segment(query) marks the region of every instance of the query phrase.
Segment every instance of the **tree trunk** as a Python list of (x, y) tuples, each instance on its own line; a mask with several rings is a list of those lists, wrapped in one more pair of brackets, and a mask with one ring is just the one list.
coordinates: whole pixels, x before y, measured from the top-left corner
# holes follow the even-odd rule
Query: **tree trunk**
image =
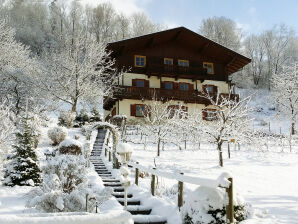
[(296, 133), (295, 128), (295, 124), (296, 123), (292, 122), (291, 127), (291, 134), (294, 135), (295, 135), (295, 131)]
[(160, 143), (161, 141), (159, 137), (158, 139), (158, 148), (157, 155), (159, 158), (160, 154)]
[(219, 143), (218, 144), (219, 158), (219, 164), (222, 168), (223, 167), (223, 163), (222, 148), (222, 142), (221, 142)]
[(72, 106), (72, 112), (75, 112), (76, 113), (77, 102), (77, 98), (75, 101), (74, 99), (74, 102)]

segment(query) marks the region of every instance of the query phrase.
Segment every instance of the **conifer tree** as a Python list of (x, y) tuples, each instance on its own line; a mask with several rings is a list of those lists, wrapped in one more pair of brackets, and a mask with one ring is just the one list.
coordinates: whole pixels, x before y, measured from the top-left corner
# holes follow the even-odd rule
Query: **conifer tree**
[(9, 159), (11, 160), (6, 167), (4, 184), (8, 186), (22, 185), (30, 186), (34, 186), (39, 185), (41, 181), (40, 172), (41, 172), (39, 167), (38, 162), (37, 156), (34, 150), (34, 134), (32, 129), (29, 124), (29, 119), (27, 115), (26, 117), (22, 118), (21, 123), (20, 131), (16, 133), (16, 143), (17, 144), (13, 145), (14, 151), (13, 155)]

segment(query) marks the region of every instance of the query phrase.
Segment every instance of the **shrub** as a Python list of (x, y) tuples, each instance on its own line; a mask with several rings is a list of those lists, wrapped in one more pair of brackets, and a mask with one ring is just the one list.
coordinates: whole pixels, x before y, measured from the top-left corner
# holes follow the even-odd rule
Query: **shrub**
[(76, 115), (76, 113), (71, 111), (64, 111), (62, 112), (61, 112), (59, 117), (58, 120), (59, 121), (58, 125), (67, 127), (68, 128), (74, 127), (73, 126)]
[(99, 111), (96, 107), (93, 107), (91, 111), (91, 115), (92, 115), (90, 118), (90, 122), (95, 122), (102, 121), (102, 119), (101, 115)]
[(48, 132), (48, 137), (52, 140), (53, 144), (53, 145), (57, 145), (61, 143), (65, 138), (67, 134), (67, 130), (65, 128), (59, 127), (54, 127), (56, 128), (49, 129)]
[[(43, 169), (43, 181), (41, 186), (32, 190), (28, 195), (27, 207), (34, 207), (43, 212), (78, 212), (85, 211), (86, 207), (86, 196), (88, 193), (89, 198), (94, 197), (99, 204), (108, 199), (111, 195), (111, 191), (108, 187), (103, 191), (97, 188), (91, 188), (88, 181), (86, 166), (85, 168), (86, 161), (83, 156), (65, 155), (57, 155), (49, 159)], [(94, 212), (95, 204), (88, 201), (88, 212)]]
[(59, 144), (58, 150), (60, 154), (62, 154), (77, 155), (82, 154), (82, 146), (80, 142), (76, 140), (72, 139), (67, 139), (63, 141)]
[[(190, 193), (186, 199), (184, 206), (182, 208), (183, 224), (226, 224), (226, 207), (228, 200), (225, 189), (221, 188), (211, 188), (200, 186), (195, 191)], [(242, 221), (247, 218), (248, 214), (248, 210), (246, 205), (243, 200), (239, 195), (235, 195), (234, 202), (234, 217), (238, 222)]]
[(90, 121), (90, 118), (86, 110), (87, 109), (81, 109), (79, 114), (76, 116), (75, 121), (77, 122), (78, 126), (81, 126)]

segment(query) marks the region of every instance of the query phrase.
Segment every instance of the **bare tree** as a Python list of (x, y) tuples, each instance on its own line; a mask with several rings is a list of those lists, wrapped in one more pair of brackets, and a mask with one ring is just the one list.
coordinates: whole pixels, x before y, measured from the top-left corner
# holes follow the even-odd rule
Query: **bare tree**
[(234, 21), (225, 17), (214, 17), (203, 20), (201, 25), (199, 31), (201, 34), (222, 45), (236, 51), (239, 51), (241, 46), (241, 36), (242, 38), (241, 30), (239, 29)]
[(169, 108), (171, 104), (171, 101), (166, 102), (164, 103), (160, 101), (154, 99), (143, 108), (140, 109), (142, 109), (145, 121), (145, 124), (141, 126), (143, 132), (150, 136), (154, 138), (154, 142), (158, 143), (157, 144), (157, 156), (160, 156), (161, 142), (165, 142), (167, 139), (167, 133), (168, 135), (171, 128), (171, 111)]
[(72, 111), (75, 112), (78, 104), (81, 100), (91, 100), (105, 96), (111, 93), (112, 89), (112, 84), (117, 77), (121, 75), (121, 72), (118, 72), (113, 68), (114, 60), (110, 59), (110, 53), (106, 51), (104, 43), (98, 43), (92, 38), (87, 38), (83, 33), (73, 39), (73, 37), (68, 38), (63, 48), (51, 50), (45, 54), (43, 58), (44, 64), (44, 70), (40, 80), (41, 84), (46, 91), (53, 96), (54, 99), (62, 101), (71, 105), (72, 107)]
[(232, 98), (231, 95), (223, 97), (219, 94), (215, 97), (208, 94), (203, 96), (210, 101), (212, 106), (210, 109), (206, 108), (203, 112), (203, 117), (198, 116), (194, 116), (196, 124), (200, 125), (200, 131), (210, 143), (216, 144), (219, 155), (219, 165), (223, 166), (222, 144), (232, 138), (235, 139), (242, 139), (246, 137), (248, 133), (250, 125), (252, 120), (247, 116), (251, 110), (248, 105), (250, 97), (245, 98), (240, 100)]
[(288, 115), (290, 119), (291, 123), (291, 133), (292, 135), (296, 133), (295, 127), (298, 117), (298, 62), (288, 66), (284, 66), (281, 72), (277, 74), (273, 75), (272, 80), (271, 78), (273, 90), (273, 96), (276, 101), (278, 105), (278, 112)]

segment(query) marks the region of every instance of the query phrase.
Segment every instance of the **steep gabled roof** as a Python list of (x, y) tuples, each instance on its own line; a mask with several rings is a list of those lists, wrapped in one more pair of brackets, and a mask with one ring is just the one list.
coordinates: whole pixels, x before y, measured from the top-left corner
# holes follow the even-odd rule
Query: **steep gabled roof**
[(108, 50), (112, 51), (114, 56), (121, 54), (128, 49), (137, 49), (137, 48), (155, 45), (170, 41), (178, 41), (186, 46), (190, 47), (195, 50), (199, 54), (207, 56), (205, 57), (215, 58), (222, 63), (226, 65), (226, 70), (228, 74), (232, 74), (251, 62), (252, 60), (236, 52), (213, 41), (207, 38), (184, 27), (179, 27), (177, 28), (171, 29), (137, 37), (114, 42), (108, 44)]

